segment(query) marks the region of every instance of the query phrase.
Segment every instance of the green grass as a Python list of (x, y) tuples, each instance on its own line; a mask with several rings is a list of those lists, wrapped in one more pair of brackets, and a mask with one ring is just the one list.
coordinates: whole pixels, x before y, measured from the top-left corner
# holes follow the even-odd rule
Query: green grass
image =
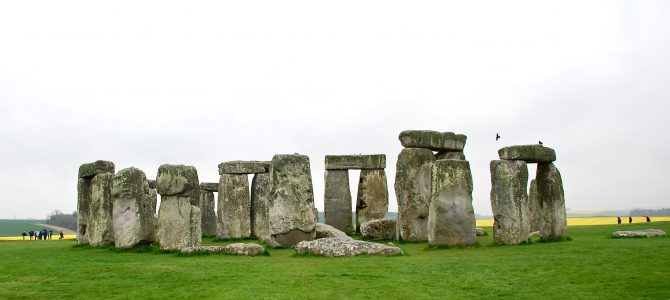
[[(170, 299), (224, 298), (347, 299), (354, 298), (385, 299), (455, 299), (472, 298), (498, 299), (502, 298), (527, 299), (670, 299), (670, 238), (610, 239), (611, 231), (656, 228), (670, 232), (670, 222), (644, 224), (570, 227), (570, 241), (550, 243), (533, 243), (516, 246), (492, 246), (492, 236), (477, 237), (481, 247), (426, 249), (426, 243), (397, 243), (407, 255), (384, 257), (364, 256), (349, 258), (333, 258), (295, 255), (292, 249), (270, 250), (270, 256), (248, 257), (221, 255), (210, 255), (183, 257), (175, 253), (164, 254), (158, 251), (116, 251), (112, 248), (73, 247), (74, 241), (51, 241), (40, 243), (17, 241), (0, 242), (0, 298), (80, 299), (101, 298), (137, 299), (141, 298)], [(205, 238), (203, 243), (223, 245), (234, 241), (215, 242), (213, 238)]]
[(23, 231), (27, 233), (32, 230), (40, 230), (44, 228), (40, 226), (34, 225), (40, 223), (44, 223), (44, 220), (20, 220), (6, 219), (2, 219), (0, 222), (0, 237), (20, 236)]

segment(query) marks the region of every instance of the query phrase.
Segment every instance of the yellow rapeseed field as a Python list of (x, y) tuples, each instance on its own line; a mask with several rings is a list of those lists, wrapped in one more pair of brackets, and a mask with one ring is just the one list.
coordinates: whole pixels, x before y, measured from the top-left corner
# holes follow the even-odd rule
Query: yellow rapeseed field
[[(568, 225), (571, 226), (598, 225), (608, 225), (617, 224), (617, 220), (616, 216), (612, 217), (573, 217), (567, 218)], [(493, 226), (493, 219), (489, 220), (477, 220), (476, 223), (478, 227), (489, 227)], [(670, 216), (650, 216), (652, 223), (658, 221), (670, 221)], [(633, 217), (633, 223), (645, 223), (646, 221), (644, 217)], [(622, 223), (627, 225), (628, 221), (628, 216), (622, 216)]]
[[(21, 236), (16, 236), (14, 237), (0, 237), (0, 241), (12, 241), (21, 240), (24, 238)], [(76, 239), (76, 235), (64, 235), (64, 239), (67, 240), (72, 240)], [(51, 241), (58, 241), (59, 236), (55, 234), (54, 234)], [(29, 237), (27, 236), (25, 237), (26, 241), (29, 241)], [(43, 242), (42, 240), (38, 240), (38, 241)]]

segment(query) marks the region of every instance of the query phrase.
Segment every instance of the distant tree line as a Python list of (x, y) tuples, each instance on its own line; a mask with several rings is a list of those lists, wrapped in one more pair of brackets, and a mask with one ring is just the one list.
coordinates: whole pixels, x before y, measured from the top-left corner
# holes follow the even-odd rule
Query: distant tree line
[(670, 215), (670, 208), (665, 208), (663, 209), (635, 209), (630, 212), (630, 215), (635, 216), (642, 216), (646, 215), (655, 216), (666, 216)]
[(77, 230), (77, 212), (75, 211), (70, 214), (66, 214), (59, 210), (55, 210), (48, 215), (46, 220), (46, 224), (62, 227), (75, 231)]

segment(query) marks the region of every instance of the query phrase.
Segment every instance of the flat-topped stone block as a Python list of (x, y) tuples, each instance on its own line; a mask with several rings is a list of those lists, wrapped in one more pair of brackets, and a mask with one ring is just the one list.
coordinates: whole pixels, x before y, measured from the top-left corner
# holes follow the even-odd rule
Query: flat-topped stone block
[(325, 169), (330, 170), (355, 169), (384, 169), (386, 166), (386, 158), (384, 154), (374, 154), (370, 155), (325, 155)]
[(218, 192), (219, 183), (213, 182), (204, 182), (200, 183), (200, 189), (205, 191), (212, 192)]
[(399, 139), (403, 147), (408, 148), (423, 148), (430, 149), (434, 151), (462, 151), (468, 137), (462, 134), (456, 134), (452, 132), (441, 132), (429, 130), (407, 130), (400, 133)]
[(270, 165), (270, 161), (244, 161), (239, 160), (235, 161), (230, 161), (221, 163), (218, 167), (220, 175), (225, 174), (250, 174), (265, 173), (269, 172)]
[(115, 173), (115, 166), (113, 162), (109, 161), (98, 160), (92, 163), (88, 163), (84, 164), (79, 167), (78, 176), (80, 178), (89, 178), (95, 176), (96, 174), (109, 173)]
[(499, 158), (505, 160), (520, 160), (524, 161), (528, 163), (533, 163), (552, 162), (556, 160), (556, 156), (555, 151), (551, 148), (545, 147), (541, 145), (537, 144), (538, 145), (532, 144), (534, 145), (519, 145), (502, 148), (498, 150)]

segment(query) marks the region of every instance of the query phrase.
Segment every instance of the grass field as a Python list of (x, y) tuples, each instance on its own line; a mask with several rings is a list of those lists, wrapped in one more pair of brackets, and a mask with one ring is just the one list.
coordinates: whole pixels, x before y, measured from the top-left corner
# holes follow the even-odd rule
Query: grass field
[[(610, 235), (613, 230), (657, 228), (670, 232), (670, 222), (654, 222), (650, 224), (635, 224), (570, 227), (571, 241), (510, 246), (492, 246), (491, 236), (477, 237), (480, 247), (428, 250), (425, 243), (399, 243), (406, 252), (404, 256), (336, 258), (294, 256), (291, 249), (270, 249), (270, 256), (242, 257), (219, 255), (182, 257), (174, 253), (161, 253), (155, 250), (146, 252), (115, 252), (113, 248), (101, 249), (74, 246), (76, 242), (55, 240), (43, 242), (0, 241), (0, 299), (29, 298), (72, 299), (108, 298), (129, 299), (145, 298), (162, 299), (223, 298), (346, 299), (354, 298), (429, 299), (493, 298), (536, 299), (612, 299), (616, 298), (651, 299), (670, 299), (670, 238), (611, 239)], [(205, 239), (206, 244), (227, 244)]]
[(44, 223), (44, 220), (15, 220), (0, 220), (0, 237), (20, 236), (23, 231), (30, 232), (28, 231), (42, 229), (43, 227), (34, 224)]

